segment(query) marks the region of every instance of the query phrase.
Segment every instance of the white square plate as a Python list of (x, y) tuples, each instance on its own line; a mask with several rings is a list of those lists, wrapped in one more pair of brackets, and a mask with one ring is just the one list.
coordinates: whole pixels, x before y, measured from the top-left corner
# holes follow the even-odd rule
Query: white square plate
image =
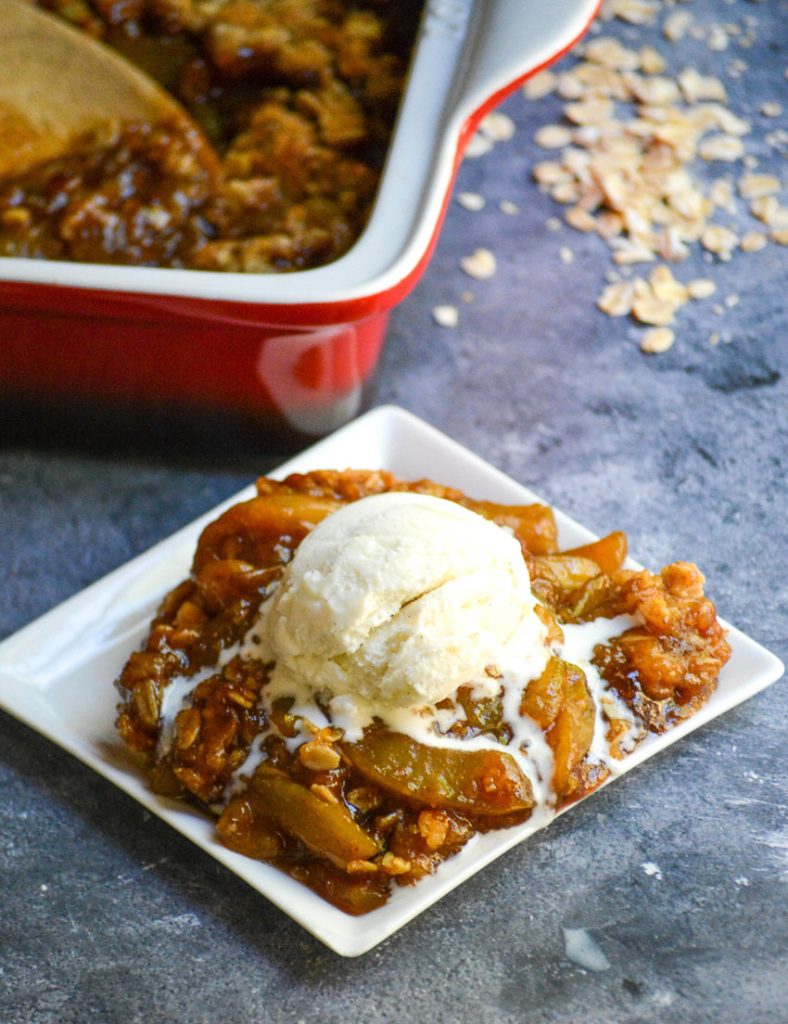
[[(331, 949), (346, 957), (365, 953), (477, 871), (536, 830), (529, 824), (476, 837), (457, 855), (417, 886), (397, 889), (385, 906), (361, 918), (346, 915), (273, 867), (231, 852), (216, 841), (213, 820), (179, 803), (155, 796), (114, 732), (116, 693), (112, 685), (131, 651), (137, 648), (147, 631), (148, 622), (165, 592), (187, 575), (199, 532), (225, 508), (254, 495), (252, 486), (67, 601), (0, 644), (0, 706), (72, 753), (239, 875)], [(372, 411), (279, 467), (276, 476), (319, 468), (384, 468), (407, 480), (427, 477), (494, 501), (516, 503), (539, 501), (534, 494), (412, 415), (392, 406)], [(784, 669), (778, 658), (732, 627), (728, 636), (733, 652), (721, 675), (718, 689), (702, 711), (663, 736), (649, 735), (623, 763), (622, 773), (779, 679)], [(594, 535), (566, 516), (556, 512), (562, 548), (588, 542)]]

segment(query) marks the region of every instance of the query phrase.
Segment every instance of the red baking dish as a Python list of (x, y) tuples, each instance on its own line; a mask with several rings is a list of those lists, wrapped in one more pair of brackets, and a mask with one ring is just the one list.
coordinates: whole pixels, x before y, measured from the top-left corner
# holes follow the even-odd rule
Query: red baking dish
[(328, 266), (279, 276), (9, 259), (0, 260), (0, 386), (8, 404), (21, 395), (53, 404), (78, 396), (79, 407), (115, 405), (144, 412), (165, 409), (223, 411), (309, 435), (325, 434), (356, 414), (380, 354), (390, 310), (413, 288), (432, 253), (463, 149), (483, 115), (523, 80), (555, 60), (581, 37), (597, 12), (597, 0), (428, 0), (415, 47), (407, 86), (372, 215), (360, 239), (346, 255)]

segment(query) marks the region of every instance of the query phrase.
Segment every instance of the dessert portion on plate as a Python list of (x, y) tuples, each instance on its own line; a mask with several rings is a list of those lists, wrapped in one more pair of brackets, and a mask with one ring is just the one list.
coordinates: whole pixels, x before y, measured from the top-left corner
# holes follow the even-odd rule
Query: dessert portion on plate
[(143, 754), (154, 791), (198, 803), (216, 816), (218, 836), (230, 849), (274, 864), (349, 914), (363, 914), (384, 904), (394, 885), (416, 884), (481, 832), (550, 820), (561, 808), (598, 788), (649, 732), (664, 732), (697, 711), (710, 698), (730, 651), (697, 567), (679, 561), (658, 574), (623, 569), (627, 540), (621, 533), (560, 553), (552, 510), (542, 505), (507, 506), (476, 499), (430, 481), (404, 482), (383, 471), (327, 470), (258, 481), (258, 496), (229, 509), (202, 532), (189, 577), (165, 597), (142, 650), (131, 655), (117, 683), (123, 698), (117, 725), (128, 747)]

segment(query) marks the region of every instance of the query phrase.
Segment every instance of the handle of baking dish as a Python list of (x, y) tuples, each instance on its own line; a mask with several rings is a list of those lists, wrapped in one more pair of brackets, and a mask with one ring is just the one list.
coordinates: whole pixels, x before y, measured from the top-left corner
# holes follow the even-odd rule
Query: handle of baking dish
[(600, 0), (433, 0), (426, 12), (436, 31), (466, 31), (466, 43), (458, 71), (456, 91), (451, 105), (454, 113), (464, 124), (463, 135), (469, 135), (481, 117), (528, 77), (547, 66), (573, 46), (585, 33), (599, 9)]

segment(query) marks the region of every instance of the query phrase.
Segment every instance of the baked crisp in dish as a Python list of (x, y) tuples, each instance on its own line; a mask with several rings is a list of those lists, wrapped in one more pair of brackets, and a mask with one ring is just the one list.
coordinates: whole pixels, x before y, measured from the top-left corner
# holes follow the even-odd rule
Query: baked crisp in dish
[(201, 533), (190, 576), (165, 597), (142, 650), (131, 655), (121, 675), (118, 727), (129, 748), (144, 755), (154, 791), (198, 803), (216, 816), (219, 840), (240, 853), (272, 863), (350, 914), (364, 914), (384, 904), (394, 885), (413, 885), (462, 848), (477, 833), (550, 818), (603, 783), (649, 731), (662, 733), (697, 711), (713, 692), (730, 651), (697, 567), (679, 562), (656, 574), (625, 569), (626, 538), (619, 532), (580, 548), (559, 552), (553, 512), (543, 505), (507, 506), (476, 499), (430, 481), (404, 482), (383, 471), (322, 471), (257, 482), (258, 497), (230, 508)]
[(111, 46), (156, 79), (189, 111), (219, 155), (219, 175), (211, 177), (197, 161), (204, 144), (173, 125), (123, 124), (76, 142), (73, 153), (0, 183), (0, 256), (245, 272), (281, 272), (324, 265), (345, 253), (363, 230), (374, 197), (402, 91), (422, 0), (406, 0), (395, 5), (371, 0), (35, 0), (40, 5)]

